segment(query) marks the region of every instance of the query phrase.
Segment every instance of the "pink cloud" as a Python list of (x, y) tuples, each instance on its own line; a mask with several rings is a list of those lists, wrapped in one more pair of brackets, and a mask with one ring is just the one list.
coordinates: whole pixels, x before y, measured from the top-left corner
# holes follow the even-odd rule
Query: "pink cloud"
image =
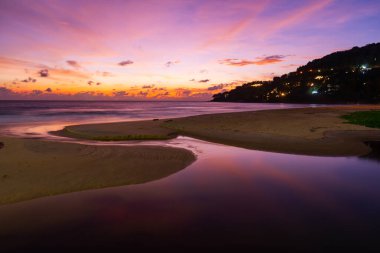
[(269, 25), (266, 25), (264, 30), (261, 35), (262, 38), (265, 38), (279, 31), (290, 27), (294, 25), (299, 25), (302, 21), (307, 19), (313, 16), (317, 12), (322, 10), (334, 1), (332, 0), (321, 0), (319, 1), (315, 1), (309, 2), (305, 5), (301, 7), (296, 9), (292, 9), (287, 15), (282, 17), (278, 19), (272, 19)]
[(248, 65), (265, 65), (278, 63), (283, 61), (283, 59), (287, 56), (281, 55), (271, 55), (273, 56), (268, 56), (263, 58), (259, 58), (256, 60), (235, 59), (231, 59), (229, 58), (221, 60), (219, 60), (220, 65), (221, 64), (233, 66), (238, 66), (240, 67)]
[(223, 29), (223, 31), (213, 37), (210, 38), (201, 45), (201, 48), (204, 49), (214, 45), (222, 43), (229, 42), (247, 28), (252, 20), (252, 18), (246, 18), (244, 19), (239, 21), (234, 24), (230, 25), (227, 29)]
[[(377, 34), (380, 12), (380, 4), (374, 0), (351, 1), (315, 0), (296, 1), (276, 0), (243, 0), (229, 1), (211, 0), (113, 1), (71, 1), (60, 0), (54, 1), (34, 0), (32, 4), (24, 0), (17, 1), (5, 0), (0, 2), (0, 56), (0, 83), (16, 87), (32, 89), (29, 84), (19, 82), (27, 78), (38, 79), (33, 89), (45, 90), (49, 86), (56, 92), (60, 87), (63, 91), (73, 92), (79, 89), (106, 89), (126, 90), (130, 96), (140, 91), (129, 91), (132, 85), (140, 89), (145, 84), (153, 83), (167, 86), (173, 99), (176, 88), (183, 87), (192, 92), (185, 97), (208, 92), (204, 90), (194, 90), (200, 87), (198, 81), (209, 79), (217, 83), (228, 83), (234, 80), (254, 80), (269, 73), (282, 74), (286, 72), (285, 63), (289, 68), (305, 64), (313, 58), (319, 57), (338, 49), (364, 45), (378, 39)], [(297, 58), (282, 58), (274, 55), (260, 58), (249, 58), (252, 53), (269, 56), (273, 52), (281, 52), (287, 55), (297, 54)], [(265, 66), (265, 71), (259, 67), (253, 72), (243, 66)], [(49, 75), (42, 78), (38, 72), (45, 68)], [(243, 68), (222, 68), (221, 64)], [(166, 93), (154, 91), (148, 97)], [(175, 69), (164, 68), (166, 62), (168, 66), (176, 66)], [(91, 87), (86, 84), (88, 80), (93, 80)], [(352, 37), (353, 26), (357, 35)], [(177, 64), (176, 59), (181, 59), (181, 64)]]

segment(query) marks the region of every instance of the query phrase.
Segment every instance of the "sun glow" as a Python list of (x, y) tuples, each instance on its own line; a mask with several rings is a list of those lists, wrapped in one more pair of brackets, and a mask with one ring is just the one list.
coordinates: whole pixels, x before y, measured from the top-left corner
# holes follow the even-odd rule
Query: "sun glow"
[[(290, 6), (284, 1), (250, 1), (240, 0), (223, 3), (214, 0), (204, 1), (196, 0), (187, 2), (164, 0), (159, 3), (152, 1), (123, 1), (113, 5), (108, 1), (47, 1), (35, 0), (33, 5), (26, 2), (0, 1), (0, 13), (2, 20), (0, 25), (0, 99), (71, 99), (80, 96), (114, 99), (175, 99), (210, 100), (213, 94), (229, 90), (240, 84), (257, 80), (270, 80), (275, 76), (281, 76), (321, 54), (320, 42), (328, 37), (335, 45), (324, 45), (323, 52), (348, 47), (346, 37), (351, 35), (352, 21), (363, 32), (372, 28), (364, 21), (379, 17), (378, 8), (364, 8), (362, 4), (351, 3), (336, 9), (336, 2), (329, 0), (302, 2)], [(369, 42), (376, 41), (372, 32), (361, 39), (360, 44), (365, 40)], [(335, 33), (333, 24), (344, 17), (345, 23), (339, 23), (339, 33)], [(357, 23), (358, 16), (365, 11), (367, 17)], [(311, 31), (314, 35), (313, 41), (309, 41), (307, 36)], [(320, 68), (308, 71), (321, 72)], [(363, 64), (361, 71), (367, 70)], [(290, 38), (294, 43), (287, 43)], [(355, 45), (360, 43), (350, 41)]]

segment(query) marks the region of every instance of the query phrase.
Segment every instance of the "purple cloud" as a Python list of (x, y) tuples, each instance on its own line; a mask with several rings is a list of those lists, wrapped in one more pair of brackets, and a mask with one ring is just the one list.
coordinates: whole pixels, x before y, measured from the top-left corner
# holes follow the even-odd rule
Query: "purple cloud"
[(31, 94), (34, 95), (38, 95), (36, 96), (43, 94), (43, 91), (39, 90), (32, 90)]
[(174, 65), (179, 63), (181, 61), (175, 60), (177, 61), (169, 61), (165, 63), (166, 68), (167, 67), (170, 67)]
[(123, 66), (130, 65), (134, 63), (133, 61), (129, 60), (124, 60), (126, 61), (122, 61), (118, 63), (118, 65)]
[(211, 91), (220, 90), (233, 85), (235, 83), (222, 83), (220, 84), (208, 87), (207, 90)]
[(26, 78), (28, 79), (21, 80), (21, 82), (26, 82), (24, 83), (33, 82), (33, 83), (36, 82), (36, 79), (34, 79), (30, 77)]
[(125, 91), (114, 91), (113, 94), (115, 96), (119, 96), (117, 97), (123, 96), (127, 96), (129, 93)]
[(67, 60), (66, 63), (72, 67), (77, 68), (81, 68), (80, 64), (76, 61), (72, 60)]
[(38, 72), (41, 78), (42, 77), (48, 77), (49, 75), (49, 70), (47, 69), (43, 69)]

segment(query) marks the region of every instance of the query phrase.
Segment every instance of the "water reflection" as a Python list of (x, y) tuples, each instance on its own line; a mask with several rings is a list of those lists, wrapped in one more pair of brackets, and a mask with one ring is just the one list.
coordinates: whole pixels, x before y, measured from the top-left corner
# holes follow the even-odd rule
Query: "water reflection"
[(286, 247), (310, 252), (324, 250), (336, 251), (345, 249), (365, 251), (377, 249), (377, 240), (380, 224), (380, 190), (378, 186), (380, 179), (379, 164), (373, 161), (354, 158), (330, 158), (292, 155), (262, 152), (208, 143), (188, 138), (182, 137), (176, 140), (167, 141), (165, 145), (185, 146), (196, 151), (199, 159), (186, 169), (167, 178), (146, 184), (89, 191), (51, 197), (0, 207), (0, 238), (6, 239), (3, 247), (23, 249), (33, 246), (44, 250), (81, 248), (86, 249), (158, 249), (162, 248), (221, 249), (237, 249), (244, 246), (252, 248), (279, 249)]

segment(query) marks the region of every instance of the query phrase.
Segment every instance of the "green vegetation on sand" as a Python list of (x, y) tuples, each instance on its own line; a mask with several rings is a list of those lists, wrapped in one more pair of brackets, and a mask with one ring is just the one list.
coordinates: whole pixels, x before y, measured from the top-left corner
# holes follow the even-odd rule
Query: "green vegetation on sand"
[(363, 125), (367, 127), (378, 128), (380, 128), (380, 111), (374, 110), (370, 111), (359, 111), (351, 113), (347, 115), (341, 116), (348, 121), (348, 123), (360, 125)]

